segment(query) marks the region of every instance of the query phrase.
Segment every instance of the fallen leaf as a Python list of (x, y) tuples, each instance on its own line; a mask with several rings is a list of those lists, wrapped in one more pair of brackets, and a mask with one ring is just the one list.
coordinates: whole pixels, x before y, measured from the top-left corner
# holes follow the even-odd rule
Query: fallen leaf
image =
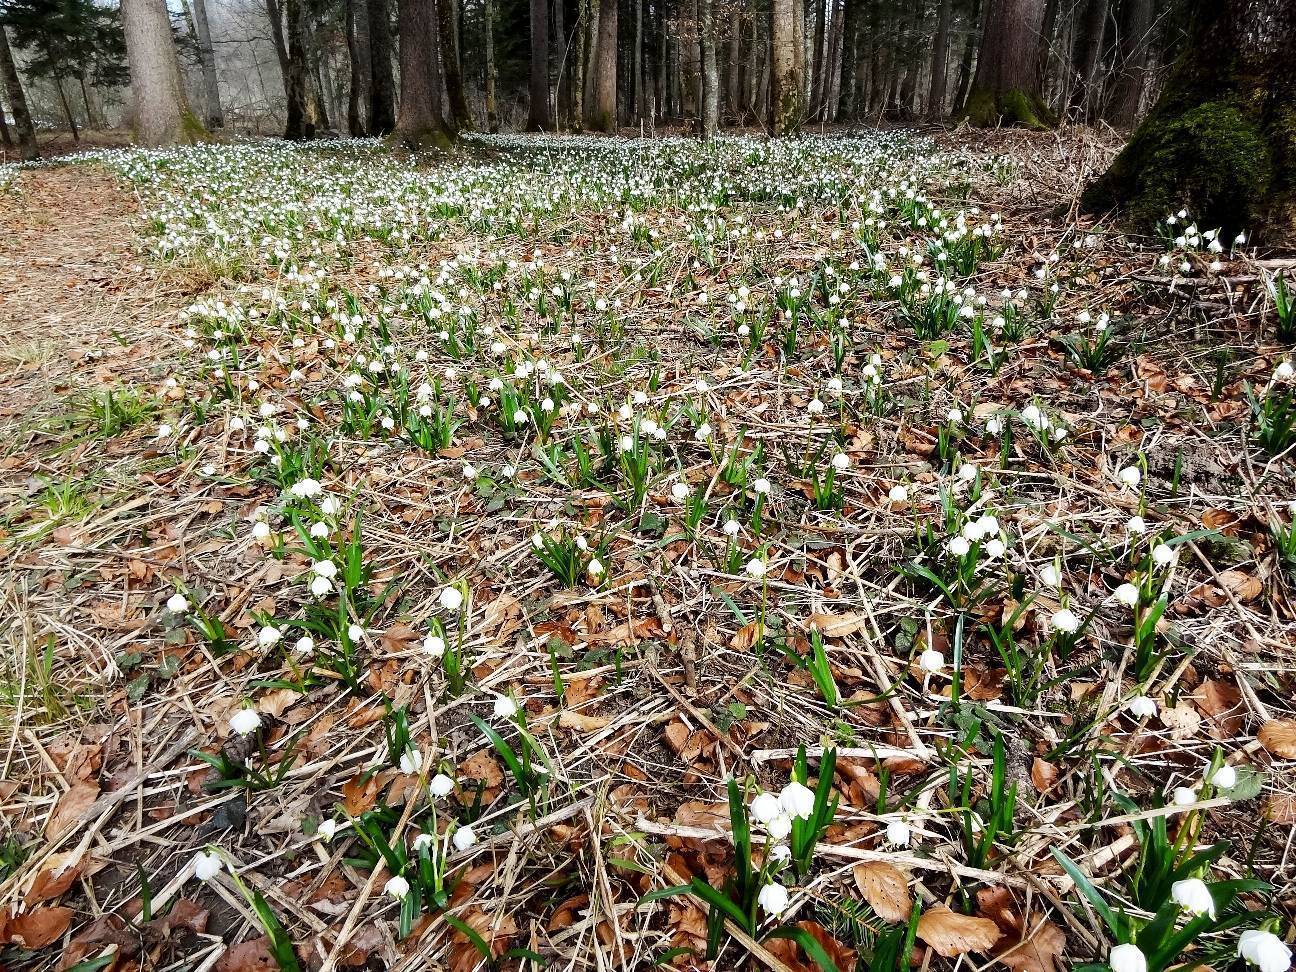
[(34, 879), (24, 898), (25, 904), (29, 906), (59, 897), (73, 884), (83, 871), (83, 866), (80, 853), (73, 851), (51, 857)]
[(908, 920), (912, 909), (912, 901), (908, 888), (906, 875), (892, 864), (882, 861), (865, 861), (854, 865), (853, 874), (857, 886), (872, 909), (884, 920), (890, 922), (903, 922)]
[(266, 936), (231, 946), (225, 950), (215, 967), (217, 972), (279, 972), (279, 967), (272, 954), (270, 939)]
[(1296, 759), (1296, 720), (1271, 720), (1261, 727), (1257, 737), (1262, 746), (1271, 753), (1285, 759)]
[(938, 906), (925, 911), (919, 918), (916, 931), (917, 937), (928, 945), (942, 957), (953, 958), (972, 951), (985, 952), (994, 946), (1001, 934), (995, 922), (990, 919), (959, 914), (944, 906)]
[(1060, 928), (1049, 920), (1037, 918), (1031, 922), (1024, 936), (1016, 941), (996, 949), (996, 957), (1002, 964), (1018, 972), (1058, 972), (1060, 959), (1065, 949), (1066, 939)]
[(727, 831), (730, 820), (728, 804), (720, 802), (686, 801), (677, 809), (674, 819), (676, 823), (685, 826), (699, 827)]
[(806, 618), (805, 624), (809, 628), (817, 628), (824, 637), (840, 638), (854, 633), (864, 628), (867, 619), (865, 615), (861, 613), (838, 615), (823, 613), (815, 613)]
[(1170, 730), (1171, 738), (1178, 740), (1186, 739), (1195, 735), (1202, 721), (1202, 717), (1194, 707), (1185, 701), (1180, 701), (1172, 708), (1162, 708), (1160, 715), (1161, 722)]
[(3, 934), (0, 934), (0, 944), (17, 944), (29, 950), (36, 950), (49, 945), (61, 938), (68, 928), (74, 913), (70, 907), (39, 906), (16, 917), (3, 924)]
[(1243, 571), (1234, 569), (1229, 569), (1218, 574), (1216, 581), (1223, 587), (1232, 592), (1238, 600), (1245, 603), (1254, 600), (1263, 592), (1263, 584), (1258, 578)]
[(283, 688), (266, 693), (257, 700), (256, 709), (262, 713), (277, 718), (281, 717), (286, 709), (303, 697), (304, 694), (289, 688)]
[(603, 717), (586, 715), (570, 710), (563, 710), (559, 717), (559, 726), (563, 728), (572, 729), (585, 733), (591, 733), (599, 731), (611, 723), (611, 719)]
[(97, 800), (100, 790), (97, 782), (88, 780), (76, 783), (60, 798), (46, 823), (45, 832), (46, 837), (52, 838), (60, 836), (75, 824), (81, 822), (84, 814)]
[(1191, 698), (1196, 705), (1211, 721), (1210, 729), (1212, 736), (1218, 739), (1230, 738), (1240, 733), (1245, 721), (1241, 693), (1235, 683), (1213, 679), (1207, 679), (1196, 689)]
[(356, 817), (372, 808), (376, 802), (381, 782), (376, 774), (358, 774), (342, 785), (343, 806), (349, 816)]
[(1038, 792), (1042, 794), (1047, 793), (1056, 782), (1060, 772), (1056, 765), (1037, 757), (1032, 761), (1031, 774), (1031, 780)]

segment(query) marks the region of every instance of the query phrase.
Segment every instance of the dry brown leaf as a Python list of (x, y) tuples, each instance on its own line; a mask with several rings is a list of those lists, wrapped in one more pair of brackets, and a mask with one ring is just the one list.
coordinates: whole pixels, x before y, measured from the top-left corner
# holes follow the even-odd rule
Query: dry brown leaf
[(916, 931), (917, 937), (943, 957), (952, 958), (971, 952), (985, 952), (994, 946), (1001, 934), (995, 922), (990, 919), (959, 914), (944, 906), (938, 906), (925, 911), (919, 918)]
[(1275, 794), (1270, 795), (1263, 804), (1262, 814), (1265, 818), (1275, 823), (1286, 825), (1296, 824), (1296, 796), (1288, 794)]
[(97, 800), (100, 790), (98, 783), (92, 780), (77, 782), (60, 798), (46, 823), (45, 836), (52, 838), (58, 836), (75, 824), (81, 821), (85, 813)]
[(738, 629), (728, 645), (735, 650), (742, 651), (752, 648), (759, 636), (760, 626), (759, 621), (754, 621)]
[(223, 953), (216, 965), (216, 972), (278, 972), (279, 967), (273, 956), (269, 938), (262, 937), (231, 946)]
[(1257, 737), (1262, 746), (1271, 753), (1285, 759), (1296, 759), (1296, 720), (1271, 720), (1261, 727)]
[(1047, 793), (1055, 784), (1059, 775), (1059, 770), (1056, 765), (1037, 757), (1033, 759), (1031, 770), (1031, 780), (1038, 792), (1042, 794)]
[(1245, 721), (1241, 693), (1235, 683), (1207, 678), (1196, 690), (1191, 697), (1196, 706), (1210, 719), (1210, 733), (1217, 739), (1231, 738), (1241, 732)]
[(686, 801), (677, 810), (674, 817), (676, 824), (720, 830), (727, 830), (730, 820), (728, 804), (720, 802)]
[(77, 850), (52, 856), (35, 877), (23, 900), (28, 906), (56, 898), (65, 892), (73, 884), (83, 871), (82, 855)]
[(275, 718), (281, 717), (286, 709), (303, 697), (303, 693), (288, 688), (270, 691), (257, 700), (256, 707), (259, 712)]
[(40, 906), (0, 924), (4, 928), (0, 938), (0, 944), (16, 944), (30, 950), (40, 949), (58, 940), (67, 931), (74, 913), (71, 908), (65, 907)]
[(406, 623), (399, 623), (385, 630), (380, 637), (379, 642), (382, 648), (389, 653), (399, 653), (409, 650), (411, 646), (420, 641), (422, 637), (421, 633)]
[(854, 633), (864, 628), (866, 623), (866, 615), (859, 613), (839, 615), (824, 613), (815, 613), (806, 618), (805, 624), (809, 628), (817, 628), (824, 637), (840, 638)]
[[(856, 967), (856, 955), (854, 951), (828, 933), (826, 929), (815, 921), (798, 921), (797, 926), (804, 931), (820, 945), (838, 972), (848, 972)], [(770, 952), (793, 972), (823, 972), (820, 966), (803, 951), (794, 940), (780, 938), (771, 938), (764, 943)], [(704, 939), (706, 931), (703, 927), (703, 934), (697, 937)], [(687, 968), (696, 968), (695, 964), (688, 964)]]
[(872, 909), (884, 920), (890, 922), (908, 921), (912, 908), (912, 900), (908, 889), (906, 875), (892, 864), (882, 861), (867, 861), (856, 864), (852, 870), (856, 885)]
[(1185, 701), (1181, 701), (1172, 708), (1163, 708), (1160, 713), (1160, 720), (1169, 729), (1172, 738), (1178, 740), (1190, 738), (1196, 734), (1203, 718), (1192, 705)]
[(611, 723), (611, 719), (605, 717), (586, 715), (570, 710), (564, 710), (559, 717), (559, 724), (561, 728), (573, 729), (579, 732), (588, 733), (596, 732), (604, 728)]
[(1238, 600), (1244, 603), (1255, 599), (1263, 592), (1263, 585), (1259, 578), (1237, 569), (1230, 569), (1219, 573), (1216, 579), (1217, 583), (1227, 590), (1231, 591)]
[(1058, 926), (1046, 919), (1033, 919), (1028, 925), (1028, 929), (1024, 938), (996, 951), (996, 956), (1001, 963), (1017, 972), (1058, 972), (1060, 960), (1066, 945), (1065, 935)]
[(372, 808), (376, 802), (382, 782), (376, 774), (357, 774), (342, 785), (343, 806), (349, 816), (356, 817)]

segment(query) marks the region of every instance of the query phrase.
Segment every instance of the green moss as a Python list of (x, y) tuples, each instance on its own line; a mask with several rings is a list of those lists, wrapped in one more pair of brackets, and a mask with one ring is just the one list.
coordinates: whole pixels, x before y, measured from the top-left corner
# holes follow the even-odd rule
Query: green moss
[(966, 103), (959, 117), (978, 127), (991, 127), (999, 125), (1019, 126), (1037, 130), (1051, 127), (1054, 121), (1040, 98), (1018, 89), (1013, 89), (997, 95), (988, 89), (975, 89), (970, 92)]
[(212, 137), (205, 127), (191, 111), (186, 110), (181, 113), (181, 140), (193, 144), (210, 141)]
[(1263, 206), (1272, 181), (1273, 167), (1268, 145), (1254, 117), (1232, 99), (1206, 102), (1172, 117), (1154, 112), (1139, 128), (1106, 175), (1088, 187), (1081, 202), (1088, 211), (1120, 209), (1133, 227), (1148, 230), (1169, 213), (1186, 206), (1203, 228), (1222, 227), (1227, 235), (1249, 226)]

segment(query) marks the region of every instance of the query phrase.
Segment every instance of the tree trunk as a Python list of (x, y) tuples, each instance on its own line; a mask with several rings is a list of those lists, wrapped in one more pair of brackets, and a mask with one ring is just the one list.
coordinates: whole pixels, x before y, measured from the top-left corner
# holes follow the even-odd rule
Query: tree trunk
[(396, 133), (408, 148), (417, 149), (448, 145), (451, 140), (451, 131), (444, 118), (442, 100), (442, 79), (439, 69), (439, 46), (436, 0), (399, 0), (399, 17), (400, 108), (395, 128)]
[(308, 106), (307, 69), (304, 47), (301, 0), (285, 0), (281, 12), (276, 0), (267, 0), (267, 10), (272, 19), (272, 24), (279, 20), (280, 12), (283, 18), (281, 32), (284, 39), (282, 60), (283, 68), (283, 81), (286, 103), (286, 118), (284, 138), (291, 140), (309, 139), (315, 134), (315, 120)]
[(348, 98), (348, 130), (353, 137), (363, 136), (367, 130), (365, 112), (369, 102), (369, 88), (371, 73), (369, 54), (369, 25), (368, 0), (346, 0), (346, 30), (350, 69), (350, 80)]
[(821, 120), (823, 105), (825, 100), (824, 85), (827, 74), (826, 65), (825, 46), (827, 42), (827, 23), (830, 5), (829, 0), (812, 0), (811, 15), (814, 19), (812, 55), (807, 66), (810, 73), (809, 116), (815, 120)]
[(531, 131), (543, 131), (552, 129), (549, 108), (549, 73), (548, 40), (549, 25), (548, 0), (530, 0), (530, 59), (529, 108), (527, 129)]
[(485, 77), (484, 82), (484, 97), (488, 132), (494, 133), (499, 130), (499, 122), (496, 91), (497, 79), (494, 44), (494, 0), (484, 0), (483, 6), (484, 56)]
[(325, 89), (321, 67), (321, 53), (307, 8), (303, 8), (301, 15), (301, 30), (302, 56), (306, 65), (307, 85), (307, 103), (308, 117), (316, 132), (328, 130), (331, 126), (328, 95)]
[(900, 118), (911, 119), (914, 113), (914, 100), (917, 88), (917, 79), (921, 66), (920, 47), (922, 43), (922, 28), (925, 18), (925, 0), (911, 0), (912, 18), (904, 36), (903, 45), (905, 68), (896, 106)]
[(975, 76), (962, 114), (975, 126), (992, 126), (1002, 122), (1041, 129), (1052, 121), (1040, 97), (1036, 69), (1038, 57), (1038, 38), (1043, 23), (1044, 0), (988, 0)]
[(699, 115), (699, 135), (705, 142), (712, 139), (717, 135), (719, 124), (719, 84), (713, 11), (713, 0), (698, 0), (698, 22), (701, 68), (701, 101)]
[(369, 90), (369, 134), (382, 136), (395, 128), (395, 84), (392, 63), (392, 36), (389, 0), (368, 0), (370, 81)]
[(552, 0), (550, 7), (552, 18), (552, 31), (550, 64), (553, 76), (551, 100), (551, 109), (552, 121), (555, 129), (562, 130), (569, 112), (570, 86), (568, 82), (566, 55), (567, 51), (566, 32), (565, 0)]
[(584, 9), (584, 27), (581, 46), (582, 62), (582, 82), (579, 89), (581, 95), (580, 110), (577, 114), (582, 128), (588, 128), (588, 115), (595, 100), (595, 72), (599, 7), (599, 0), (580, 0)]
[(589, 107), (587, 125), (591, 130), (611, 133), (615, 132), (617, 124), (617, 49), (618, 8), (617, 0), (599, 0), (598, 31), (592, 70), (595, 79), (593, 103)]
[(1114, 126), (1128, 128), (1133, 126), (1138, 114), (1147, 73), (1147, 58), (1149, 34), (1153, 23), (1153, 0), (1124, 0), (1121, 7), (1122, 12), (1114, 78), (1110, 98), (1106, 107), (1106, 119)]
[(955, 110), (961, 113), (966, 104), (971, 84), (973, 63), (975, 55), (982, 4), (982, 0), (974, 0), (969, 18), (969, 27), (960, 64), (957, 91), (954, 104)]
[(1037, 54), (1037, 89), (1043, 96), (1047, 91), (1052, 65), (1053, 40), (1056, 29), (1059, 11), (1061, 5), (1060, 0), (1046, 0), (1045, 12), (1038, 43)]
[(933, 45), (931, 67), (931, 78), (926, 108), (926, 115), (934, 120), (943, 116), (947, 82), (948, 43), (953, 11), (953, 0), (938, 0), (938, 14), (937, 27)]
[(164, 0), (122, 0), (120, 13), (127, 51), (133, 101), (133, 115), (136, 138), (142, 145), (155, 146), (194, 141), (204, 136), (206, 131), (187, 109), (169, 17)]
[(206, 4), (206, 0), (193, 0), (193, 10), (194, 24), (203, 81), (204, 95), (205, 123), (210, 130), (224, 127), (224, 121), (215, 64), (214, 53)]
[(802, 123), (805, 111), (804, 90), (804, 58), (799, 55), (797, 21), (800, 14), (796, 0), (770, 0), (770, 131), (775, 137), (795, 133)]
[(1241, 229), (1256, 229), (1260, 237), (1277, 245), (1296, 242), (1296, 76), (1296, 0), (1212, 0), (1196, 4), (1186, 44), (1157, 103), (1105, 175), (1090, 186), (1081, 201), (1091, 213), (1118, 207), (1133, 225), (1146, 228), (1185, 206), (1201, 228), (1223, 228), (1226, 239)]
[(0, 24), (0, 81), (3, 85), (14, 121), (14, 128), (20, 148), (22, 158), (27, 161), (36, 159), (39, 155), (33, 125), (27, 105), (25, 93), (15, 64), (5, 28)]
[(465, 92), (460, 53), (457, 0), (437, 0), (442, 56), (441, 60), (444, 73), (450, 121), (453, 127), (460, 130), (471, 128), (472, 122)]
[(854, 120), (856, 113), (856, 89), (858, 76), (860, 11), (864, 0), (844, 0), (843, 25), (843, 48), (839, 98), (837, 108), (837, 117), (846, 120)]
[(1072, 50), (1072, 65), (1075, 83), (1070, 99), (1070, 109), (1076, 113), (1077, 120), (1084, 121), (1090, 117), (1096, 101), (1094, 89), (1098, 64), (1102, 49), (1108, 11), (1108, 0), (1088, 0)]

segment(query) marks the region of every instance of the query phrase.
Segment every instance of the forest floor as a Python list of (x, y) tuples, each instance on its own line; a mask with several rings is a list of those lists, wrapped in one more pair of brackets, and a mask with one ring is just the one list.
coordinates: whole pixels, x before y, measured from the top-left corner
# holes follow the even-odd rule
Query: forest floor
[(1296, 720), (1293, 314), (1277, 282), (1296, 262), (1175, 218), (1157, 238), (1132, 238), (1077, 212), (1078, 191), (1117, 148), (1096, 134), (863, 131), (785, 141), (475, 137), (455, 155), (407, 158), (371, 142), (242, 142), (149, 154), (117, 148), (34, 167), (0, 167), (0, 549), (0, 967), (85, 969), (822, 969), (985, 968), (1054, 972), (1136, 942), (1150, 970), (1236, 964), (1242, 931), (1293, 935)]

